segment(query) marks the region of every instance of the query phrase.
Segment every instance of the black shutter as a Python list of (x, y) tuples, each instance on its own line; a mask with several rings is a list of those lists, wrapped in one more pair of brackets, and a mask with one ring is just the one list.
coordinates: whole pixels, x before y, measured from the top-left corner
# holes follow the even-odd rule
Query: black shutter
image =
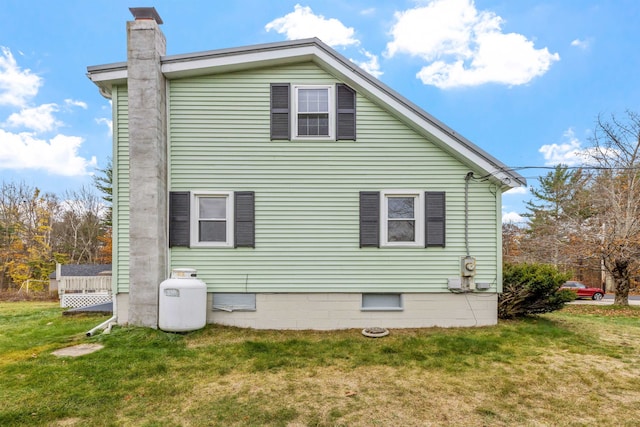
[(286, 83), (275, 83), (271, 85), (271, 122), (270, 126), (271, 140), (290, 140), (290, 125), (289, 121), (290, 111), (290, 85)]
[(356, 140), (356, 95), (355, 91), (345, 84), (336, 84), (336, 91), (337, 94), (336, 99), (336, 136), (337, 140)]
[(360, 194), (360, 247), (379, 247), (380, 196), (379, 192), (363, 191)]
[(250, 247), (255, 248), (255, 193), (251, 191), (243, 191), (234, 193), (235, 247)]
[(190, 192), (170, 192), (169, 197), (169, 247), (180, 246), (190, 246)]
[(425, 213), (425, 229), (426, 247), (440, 246), (444, 248), (445, 244), (446, 207), (445, 192), (426, 192), (425, 195), (426, 204)]

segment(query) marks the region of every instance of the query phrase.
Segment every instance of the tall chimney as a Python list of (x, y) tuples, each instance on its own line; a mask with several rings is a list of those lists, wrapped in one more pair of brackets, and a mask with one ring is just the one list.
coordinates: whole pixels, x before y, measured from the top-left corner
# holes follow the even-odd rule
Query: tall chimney
[(129, 231), (130, 246), (129, 261), (129, 325), (158, 328), (158, 297), (159, 285), (167, 276), (168, 267), (167, 256), (167, 163), (166, 92), (165, 79), (161, 70), (161, 58), (166, 52), (166, 40), (158, 25), (163, 22), (154, 8), (130, 8), (135, 20), (127, 22), (127, 50), (129, 141), (130, 226)]

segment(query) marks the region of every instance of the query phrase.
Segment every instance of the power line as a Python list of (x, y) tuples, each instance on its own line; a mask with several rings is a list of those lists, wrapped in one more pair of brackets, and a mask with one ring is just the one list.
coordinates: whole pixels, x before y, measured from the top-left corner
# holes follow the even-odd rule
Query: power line
[[(569, 166), (559, 165), (561, 169), (570, 170), (579, 170), (577, 169), (586, 170), (640, 170), (640, 166), (620, 167), (591, 166)], [(516, 167), (511, 167), (495, 172), (506, 171), (514, 171), (528, 169), (541, 169), (554, 170), (558, 168), (558, 166), (514, 166)]]

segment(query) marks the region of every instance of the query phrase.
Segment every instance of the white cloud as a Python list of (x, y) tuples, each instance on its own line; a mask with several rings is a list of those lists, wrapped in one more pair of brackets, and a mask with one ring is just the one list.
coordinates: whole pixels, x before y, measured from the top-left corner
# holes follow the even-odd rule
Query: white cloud
[(85, 102), (76, 100), (69, 99), (65, 99), (65, 105), (69, 107), (79, 107), (86, 110), (88, 109), (88, 105)]
[(8, 105), (21, 107), (25, 105), (27, 101), (35, 96), (42, 83), (42, 79), (27, 69), (22, 70), (17, 64), (11, 52), (8, 48), (0, 46), (0, 105)]
[(365, 61), (358, 61), (351, 59), (351, 61), (357, 64), (361, 68), (373, 76), (378, 78), (384, 73), (380, 69), (380, 65), (378, 60), (378, 56), (371, 53), (363, 49), (362, 48), (361, 53), (369, 60)]
[(440, 88), (450, 88), (460, 86), (472, 86), (490, 83), (513, 85), (525, 84), (548, 71), (552, 63), (561, 59), (557, 53), (550, 53), (547, 48), (536, 49), (533, 43), (524, 36), (516, 33), (503, 34), (501, 27), (504, 19), (489, 11), (478, 11), (473, 0), (431, 0), (425, 5), (394, 14), (396, 21), (391, 30), (392, 41), (387, 44), (386, 55), (390, 57), (400, 53), (404, 53), (421, 58), (430, 64), (421, 69), (417, 74), (424, 84), (433, 85)]
[(521, 195), (528, 194), (528, 188), (525, 186), (519, 186), (521, 187), (516, 187), (509, 190), (502, 194), (505, 195)]
[(109, 134), (112, 135), (113, 133), (113, 122), (111, 119), (105, 118), (97, 118), (95, 119), (96, 123), (105, 125), (107, 126), (109, 130)]
[(309, 6), (306, 7), (296, 4), (293, 12), (269, 22), (265, 27), (266, 31), (274, 30), (280, 34), (285, 34), (288, 40), (293, 40), (306, 38), (317, 37), (330, 46), (341, 46), (358, 45), (359, 41), (354, 38), (354, 29), (351, 27), (347, 27), (338, 20), (333, 18), (327, 19), (321, 15), (315, 15)]
[(564, 142), (557, 144), (553, 144), (543, 145), (538, 151), (543, 154), (545, 161), (545, 165), (553, 166), (561, 164), (567, 166), (577, 166), (585, 163), (585, 159), (588, 151), (582, 148), (581, 143), (575, 135), (574, 131), (571, 128), (564, 132), (563, 137)]
[(571, 46), (581, 48), (579, 49), (585, 50), (589, 48), (590, 47), (590, 43), (589, 40), (584, 40), (576, 39), (571, 42)]
[(27, 133), (14, 134), (0, 129), (0, 169), (11, 169), (15, 170), (30, 169), (42, 170), (55, 175), (69, 176), (86, 175), (97, 166), (97, 161), (95, 156), (88, 160), (78, 155), (78, 150), (83, 142), (82, 138), (74, 136), (58, 135), (48, 141), (36, 138), (33, 134)]
[(506, 223), (507, 224), (511, 223), (515, 224), (528, 222), (527, 221), (527, 219), (523, 217), (519, 214), (513, 211), (511, 212), (507, 212), (502, 214), (502, 224)]
[(24, 108), (18, 113), (11, 114), (7, 120), (7, 125), (13, 127), (22, 127), (39, 132), (43, 132), (50, 131), (62, 126), (62, 122), (58, 121), (54, 118), (53, 113), (59, 111), (59, 109), (57, 105), (53, 103), (49, 104), (45, 104), (32, 108)]

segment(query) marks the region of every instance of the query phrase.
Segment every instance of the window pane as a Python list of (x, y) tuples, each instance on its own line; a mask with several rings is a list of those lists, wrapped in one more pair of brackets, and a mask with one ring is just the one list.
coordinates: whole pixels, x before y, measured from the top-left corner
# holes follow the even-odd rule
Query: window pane
[(226, 221), (199, 221), (199, 242), (227, 242), (226, 233)]
[(388, 242), (415, 242), (415, 221), (411, 220), (388, 220)]
[(226, 219), (226, 197), (199, 197), (199, 218), (202, 219)]
[(414, 219), (414, 197), (388, 197), (388, 218), (403, 218)]
[(328, 89), (298, 89), (298, 111), (301, 113), (306, 113), (329, 112)]
[(300, 114), (298, 117), (298, 135), (303, 136), (329, 136), (329, 120), (327, 114)]

